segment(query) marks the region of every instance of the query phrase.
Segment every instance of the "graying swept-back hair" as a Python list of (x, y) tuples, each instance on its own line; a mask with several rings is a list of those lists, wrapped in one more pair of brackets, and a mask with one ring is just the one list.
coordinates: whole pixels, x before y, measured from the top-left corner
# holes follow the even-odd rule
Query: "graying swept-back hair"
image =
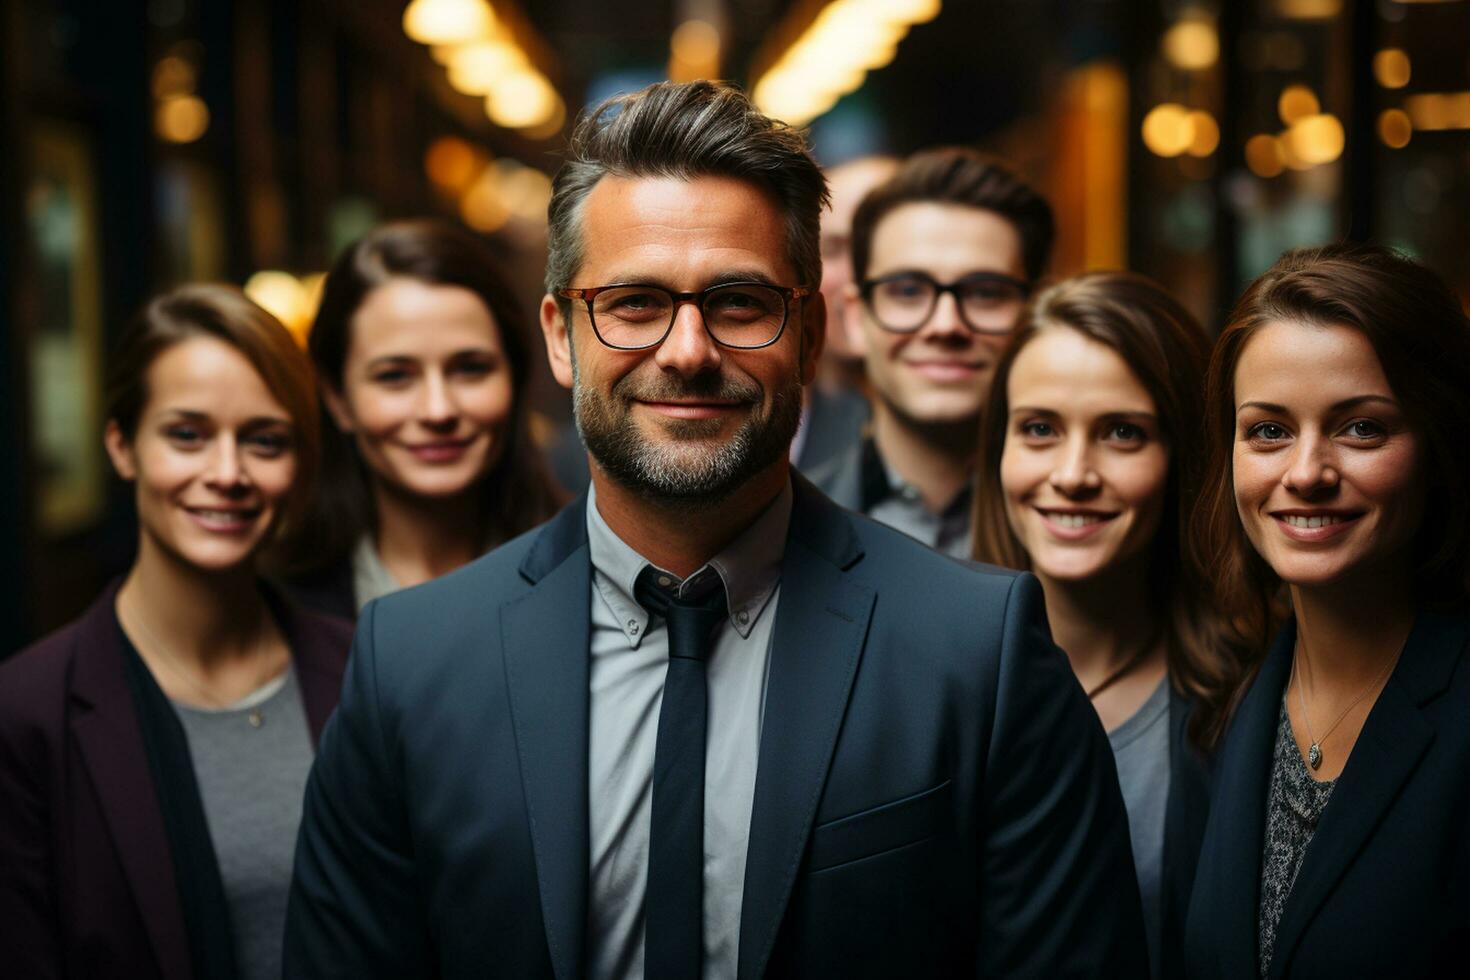
[(829, 201), (825, 177), (810, 154), (804, 132), (763, 115), (736, 86), (724, 82), (701, 81), (688, 83), (656, 83), (636, 93), (609, 98), (580, 118), (570, 139), (566, 161), (555, 176), (548, 214), (549, 236), (545, 283), (548, 293), (569, 287), (585, 256), (580, 217), (588, 194), (603, 176), (693, 179), (707, 175), (748, 180), (774, 196), (785, 218), (787, 254), (803, 285), (814, 286), (822, 279), (819, 240), (820, 213)]

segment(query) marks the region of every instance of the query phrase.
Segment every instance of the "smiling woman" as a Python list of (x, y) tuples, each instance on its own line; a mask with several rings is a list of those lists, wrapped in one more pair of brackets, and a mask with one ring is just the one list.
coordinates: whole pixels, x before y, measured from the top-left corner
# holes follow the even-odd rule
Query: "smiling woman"
[(1382, 248), (1335, 246), (1289, 253), (1245, 292), (1216, 346), (1206, 384), (1207, 476), (1191, 544), (1198, 564), (1209, 568), (1236, 632), (1220, 699), (1230, 709), (1217, 760), (1214, 804), (1201, 855), (1186, 936), (1190, 976), (1441, 976), (1459, 972), (1470, 913), (1470, 796), (1464, 774), (1470, 754), (1470, 681), (1463, 662), (1470, 639), (1466, 576), (1470, 568), (1470, 518), (1463, 503), (1470, 467), (1463, 440), (1470, 427), (1470, 326), (1456, 299), (1431, 271)]
[(1198, 458), (1189, 442), (1199, 423), (1198, 399), (1208, 344), (1204, 331), (1163, 288), (1139, 275), (1091, 273), (1058, 283), (1039, 294), (1000, 357), (985, 412), (975, 509), (975, 558), (1033, 572), (1042, 583), (1051, 630), (1107, 730), (1127, 810), (1154, 976), (1179, 976), (1183, 917), (1205, 815), (1205, 776), (1196, 749), (1213, 707), (1204, 696), (1217, 681), (1215, 624), (1202, 582), (1185, 564), (1181, 536), (1196, 484)]
[(350, 637), (347, 624), (297, 610), (258, 579), (257, 560), (300, 515), (318, 453), (318, 419), (310, 365), (282, 324), (230, 286), (183, 286), (153, 301), (125, 335), (109, 366), (105, 445), (117, 474), (133, 485), (139, 528), (138, 556), (124, 580), (111, 585), (82, 618), (0, 666), (0, 864), (0, 903), (8, 926), (0, 936), (0, 961), (25, 976), (181, 974), (248, 978), (279, 977), (281, 937), (300, 802), (317, 735), (336, 702)]
[(449, 572), (552, 515), (559, 498), (530, 439), (524, 393), (529, 367), (528, 338), (514, 297), (495, 272), (495, 256), (466, 232), (433, 222), (413, 221), (383, 225), (346, 250), (329, 273), (309, 344), (326, 410), (324, 472), (308, 524), (291, 542), (283, 574), (293, 595), (317, 609), (351, 618), (372, 598)]

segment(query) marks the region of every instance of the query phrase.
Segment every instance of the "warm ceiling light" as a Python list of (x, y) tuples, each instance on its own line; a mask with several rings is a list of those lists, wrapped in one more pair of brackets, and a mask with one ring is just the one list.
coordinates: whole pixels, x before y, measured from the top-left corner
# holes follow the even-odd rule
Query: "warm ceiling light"
[(855, 0), (852, 5), (870, 15), (905, 24), (918, 24), (928, 22), (938, 15), (942, 7), (941, 0)]
[(1278, 113), (1283, 123), (1290, 125), (1301, 119), (1320, 113), (1320, 104), (1317, 97), (1309, 87), (1298, 84), (1288, 86), (1282, 91), (1278, 100)]
[(1161, 157), (1175, 157), (1187, 151), (1195, 140), (1194, 123), (1189, 112), (1184, 106), (1174, 103), (1163, 103), (1151, 110), (1144, 118), (1141, 130), (1143, 140), (1148, 149)]
[(1289, 19), (1308, 20), (1330, 19), (1340, 14), (1342, 10), (1342, 0), (1276, 0), (1277, 14)]
[(1246, 163), (1253, 173), (1262, 178), (1272, 178), (1282, 173), (1285, 168), (1280, 141), (1275, 136), (1268, 134), (1258, 134), (1247, 141), (1245, 148)]
[(191, 95), (164, 98), (156, 108), (154, 117), (155, 131), (160, 138), (171, 143), (184, 144), (193, 142), (201, 138), (208, 129), (210, 118), (208, 107), (199, 97)]
[(861, 86), (869, 70), (887, 65), (895, 56), (897, 45), (913, 24), (930, 20), (940, 12), (940, 0), (836, 0), (826, 5), (797, 39), (752, 86), (753, 100), (765, 113), (798, 126), (826, 112), (838, 99)]
[(1409, 83), (1411, 76), (1411, 62), (1407, 53), (1399, 48), (1387, 48), (1377, 52), (1372, 63), (1375, 76), (1381, 86), (1391, 89), (1403, 88)]
[(1167, 60), (1176, 67), (1185, 70), (1196, 71), (1209, 68), (1217, 62), (1219, 55), (1219, 39), (1215, 25), (1207, 19), (1191, 17), (1174, 24), (1163, 36), (1162, 49)]
[(1345, 146), (1345, 134), (1341, 122), (1332, 114), (1316, 114), (1295, 121), (1286, 132), (1284, 141), (1291, 154), (1307, 165), (1318, 165), (1332, 162), (1341, 155)]
[(424, 45), (448, 45), (466, 43), (484, 35), (492, 29), (495, 22), (493, 11), (484, 0), (413, 0), (405, 10), (402, 21), (404, 32), (413, 40)]
[(1389, 109), (1379, 115), (1377, 125), (1378, 134), (1383, 143), (1393, 149), (1406, 147), (1412, 138), (1413, 124), (1407, 113), (1399, 109)]
[(558, 135), (561, 131), (566, 120), (566, 109), (565, 104), (561, 97), (557, 94), (554, 106), (549, 116), (542, 123), (526, 127), (522, 127), (519, 131), (523, 137), (535, 140), (546, 140)]
[(1190, 156), (1202, 158), (1212, 155), (1218, 147), (1220, 136), (1218, 124), (1211, 114), (1202, 110), (1195, 110), (1187, 113), (1192, 131), (1191, 141), (1186, 150)]
[(455, 47), (446, 62), (448, 80), (455, 89), (467, 95), (488, 95), (505, 78), (528, 67), (527, 59), (520, 49), (512, 43), (497, 39), (472, 43)]
[(534, 70), (527, 69), (509, 75), (500, 82), (486, 99), (486, 111), (492, 121), (503, 127), (520, 129), (544, 125), (555, 114), (559, 97), (548, 81)]

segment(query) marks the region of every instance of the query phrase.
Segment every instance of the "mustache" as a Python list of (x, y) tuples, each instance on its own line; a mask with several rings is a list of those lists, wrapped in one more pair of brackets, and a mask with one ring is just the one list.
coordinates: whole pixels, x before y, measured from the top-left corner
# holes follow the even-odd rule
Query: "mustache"
[(763, 391), (754, 381), (728, 377), (714, 370), (686, 378), (661, 372), (650, 377), (629, 374), (614, 385), (612, 391), (615, 396), (628, 400), (663, 401), (686, 399), (712, 399), (753, 404), (760, 402)]

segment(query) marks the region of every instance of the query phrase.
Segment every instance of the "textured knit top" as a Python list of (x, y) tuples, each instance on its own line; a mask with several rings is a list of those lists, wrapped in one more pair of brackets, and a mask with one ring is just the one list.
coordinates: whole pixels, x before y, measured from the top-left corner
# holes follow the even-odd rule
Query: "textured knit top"
[(1263, 979), (1269, 971), (1278, 925), (1306, 851), (1337, 781), (1317, 781), (1311, 776), (1296, 744), (1283, 696), (1273, 757), (1262, 862), (1258, 928), (1259, 974)]

